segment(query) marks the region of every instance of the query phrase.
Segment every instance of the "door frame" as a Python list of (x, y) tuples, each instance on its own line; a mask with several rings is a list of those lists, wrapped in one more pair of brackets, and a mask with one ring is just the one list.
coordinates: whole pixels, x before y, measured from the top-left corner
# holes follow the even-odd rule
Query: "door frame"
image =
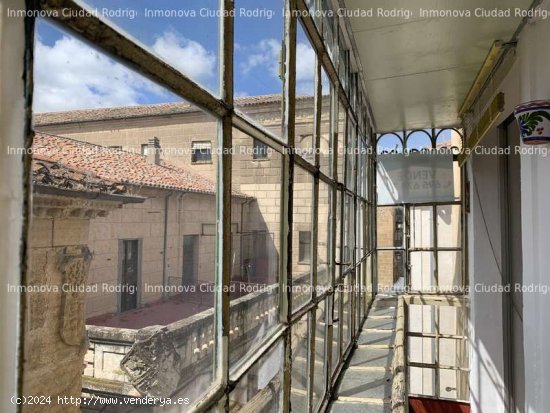
[[(124, 241), (138, 241), (138, 252), (137, 275), (137, 290), (136, 305), (136, 309), (140, 308), (142, 303), (142, 293), (141, 289), (142, 283), (142, 262), (143, 240), (140, 238), (125, 238), (118, 240), (118, 272), (117, 281), (119, 286), (123, 285), (122, 284), (122, 275), (123, 259), (122, 252), (124, 244)], [(121, 296), (122, 292), (116, 293), (117, 299), (117, 312), (122, 314), (122, 298)]]
[[(507, 404), (507, 410), (512, 413), (517, 411), (515, 378), (517, 373), (515, 367), (515, 358), (516, 350), (514, 342), (514, 327), (513, 323), (514, 311), (512, 293), (502, 293), (503, 355), (504, 380), (506, 388)], [(508, 190), (509, 184), (508, 176), (510, 163), (508, 156), (500, 156), (498, 165), (499, 171), (498, 177), (499, 183), (499, 191), (501, 214), (501, 226), (502, 242), (501, 246), (502, 274), (502, 285), (512, 285), (513, 280), (512, 273), (512, 262), (510, 258), (512, 251), (512, 236), (510, 227), (511, 223), (510, 198)], [(498, 127), (498, 145), (501, 149), (507, 147), (511, 144), (508, 135), (508, 127), (511, 123), (516, 121), (515, 116), (511, 113)], [(520, 411), (525, 411), (525, 406), (521, 406)], [(524, 374), (524, 370), (518, 373)]]

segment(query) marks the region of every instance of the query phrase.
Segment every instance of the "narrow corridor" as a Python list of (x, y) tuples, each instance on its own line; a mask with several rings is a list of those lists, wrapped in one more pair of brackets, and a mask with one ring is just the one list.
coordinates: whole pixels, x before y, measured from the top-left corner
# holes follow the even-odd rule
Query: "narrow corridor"
[(348, 364), (342, 373), (342, 377), (335, 395), (335, 399), (329, 411), (333, 413), (350, 413), (361, 412), (376, 413), (389, 412), (392, 387), (391, 367), (393, 358), (394, 339), (396, 328), (397, 296), (392, 296), (379, 294), (376, 298), (364, 324), (355, 349)]

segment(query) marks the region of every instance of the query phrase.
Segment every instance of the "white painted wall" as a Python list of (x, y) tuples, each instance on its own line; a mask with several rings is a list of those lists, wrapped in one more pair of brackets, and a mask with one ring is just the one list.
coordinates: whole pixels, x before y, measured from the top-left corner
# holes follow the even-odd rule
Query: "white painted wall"
[[(522, 205), (523, 277), (524, 285), (550, 285), (550, 221), (548, 214), (550, 207), (550, 156), (533, 155), (522, 157), (521, 173), (522, 187)], [(550, 294), (524, 293), (524, 345), (525, 367), (525, 413), (542, 413), (548, 411), (550, 404)], [(527, 25), (521, 34), (518, 46), (520, 72), (521, 102), (539, 99), (550, 99), (550, 19), (535, 21)], [(540, 7), (550, 9), (550, 1), (546, 0)], [(550, 149), (550, 145), (544, 145)]]
[[(477, 283), (491, 284), (500, 282), (501, 249), (500, 206), (498, 195), (498, 157), (474, 155), (469, 162), (469, 174), (471, 178), (471, 213), (468, 217), (469, 239), (469, 271), (471, 288)], [(472, 291), (470, 295), (471, 301), (471, 372), (470, 379), (472, 412), (506, 412), (505, 393), (503, 386), (502, 303), (500, 294), (484, 293)], [(550, 156), (534, 155), (521, 155), (521, 191), (523, 259), (523, 279), (525, 285), (550, 285), (550, 220), (547, 215), (550, 205)], [(504, 121), (512, 112), (517, 104), (536, 99), (550, 99), (550, 19), (529, 22), (521, 33), (516, 51), (517, 59), (509, 73), (500, 85), (494, 89), (494, 94), (502, 91), (505, 95), (505, 109), (497, 123)], [(525, 364), (525, 406), (518, 409), (527, 413), (545, 413), (550, 405), (550, 357), (548, 343), (550, 339), (550, 294), (524, 293), (523, 319), (524, 323), (523, 337)], [(483, 145), (488, 147), (496, 145), (497, 131), (496, 125), (483, 140)], [(550, 9), (550, 0), (545, 0), (540, 7)], [(480, 204), (485, 213), (486, 229), (481, 214)], [(478, 186), (479, 200), (473, 185), (474, 180)], [(496, 259), (489, 243), (489, 237), (492, 241)], [(550, 145), (545, 145), (549, 151)]]
[(24, 116), (23, 83), (22, 76), (23, 72), (24, 28), (22, 19), (7, 18), (6, 13), (7, 9), (20, 9), (25, 7), (25, 2), (21, 0), (0, 0), (0, 177), (0, 259), (0, 278), (2, 282), (0, 289), (0, 368), (0, 412), (15, 412), (15, 407), (9, 399), (16, 394), (17, 343), (19, 316), (19, 302), (17, 294), (7, 292), (6, 284), (20, 285), (20, 252), (22, 229), (23, 191), (22, 185), (23, 165), (20, 157), (7, 154), (7, 146), (19, 147), (23, 145), (24, 137), (23, 124)]
[[(502, 332), (502, 299), (500, 294), (490, 292), (476, 291), (476, 285), (501, 285), (501, 240), (498, 186), (498, 157), (489, 155), (474, 155), (470, 162), (471, 190), (471, 212), (468, 216), (469, 238), (469, 262), (471, 311), (470, 316), (470, 391), (471, 407), (473, 413), (496, 413), (505, 412), (504, 374)], [(496, 133), (494, 132), (484, 139), (484, 146), (497, 145)]]

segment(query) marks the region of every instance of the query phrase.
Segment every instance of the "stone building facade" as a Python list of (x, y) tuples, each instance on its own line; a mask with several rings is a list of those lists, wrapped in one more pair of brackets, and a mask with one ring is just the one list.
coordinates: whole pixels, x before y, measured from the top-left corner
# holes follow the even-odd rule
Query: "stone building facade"
[[(132, 187), (147, 199), (143, 204), (130, 206), (91, 223), (90, 240), (95, 255), (90, 268), (90, 282), (116, 284), (118, 276), (120, 239), (140, 239), (142, 282), (152, 284), (161, 280), (165, 283), (181, 283), (183, 262), (183, 238), (188, 235), (199, 235), (198, 281), (214, 282), (215, 187), (210, 194), (172, 193), (162, 188), (144, 188), (139, 184)], [(35, 130), (45, 133), (147, 157), (147, 150), (155, 151), (161, 161), (182, 168), (215, 185), (217, 163), (217, 124), (211, 116), (186, 103), (176, 103), (40, 114), (35, 115)], [(233, 262), (233, 279), (277, 283), (280, 244), (280, 199), (285, 188), (281, 188), (282, 156), (239, 130), (234, 130), (232, 175), (233, 189), (243, 196), (234, 198), (232, 213), (234, 217)], [(297, 278), (308, 278), (311, 260), (312, 230), (313, 180), (305, 170), (295, 170), (295, 210), (293, 234), (293, 266)], [(281, 126), (281, 110), (280, 95), (238, 98), (238, 106), (273, 133), (279, 133)], [(297, 147), (314, 162), (313, 144), (314, 128), (312, 98), (300, 98), (297, 105), (296, 132)], [(88, 296), (87, 316), (94, 317), (120, 310), (116, 295), (99, 291)], [(318, 234), (319, 264), (325, 268), (329, 234), (322, 230), (328, 226), (329, 193), (320, 190), (319, 217), (326, 223)], [(325, 171), (329, 171), (329, 101), (323, 99), (324, 109), (321, 124), (320, 163)], [(145, 292), (137, 299), (143, 304), (162, 298), (159, 292)], [(166, 228), (166, 255), (163, 255), (164, 228)]]

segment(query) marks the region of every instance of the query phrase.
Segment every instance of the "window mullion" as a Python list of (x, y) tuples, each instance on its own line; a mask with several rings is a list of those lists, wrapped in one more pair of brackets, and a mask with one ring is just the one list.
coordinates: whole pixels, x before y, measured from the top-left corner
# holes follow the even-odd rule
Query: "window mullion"
[[(217, 273), (216, 282), (217, 286), (229, 287), (231, 278), (231, 263), (232, 239), (231, 228), (232, 180), (232, 118), (230, 113), (223, 117), (220, 123), (218, 143), (217, 187), (217, 220), (219, 227), (217, 241), (217, 262), (216, 269)], [(218, 288), (216, 295), (216, 307), (215, 311), (217, 339), (217, 348), (215, 364), (215, 372), (216, 376), (226, 390), (217, 407), (218, 411), (229, 411), (229, 402), (228, 391), (229, 379), (230, 315), (230, 288)], [(230, 108), (233, 104), (233, 53), (234, 23), (232, 11), (234, 7), (233, 1), (227, 0), (220, 0), (219, 7), (225, 13), (221, 14), (219, 35), (220, 41), (220, 81), (222, 98)]]
[[(281, 224), (281, 264), (280, 269), (281, 303), (280, 308), (282, 321), (291, 325), (292, 307), (292, 231), (292, 222), (294, 159), (293, 153), (286, 153), (283, 157), (282, 191), (281, 208), (282, 215)], [(296, 8), (296, 0), (289, 0), (284, 2), (284, 38), (283, 45), (284, 65), (283, 70), (284, 74), (283, 95), (283, 139), (290, 148), (294, 148), (295, 136), (295, 104), (296, 82), (296, 55), (297, 21), (293, 12)], [(282, 404), (284, 413), (290, 412), (291, 381), (292, 369), (292, 326), (286, 330), (284, 346), (285, 350), (284, 361), (282, 395)]]

